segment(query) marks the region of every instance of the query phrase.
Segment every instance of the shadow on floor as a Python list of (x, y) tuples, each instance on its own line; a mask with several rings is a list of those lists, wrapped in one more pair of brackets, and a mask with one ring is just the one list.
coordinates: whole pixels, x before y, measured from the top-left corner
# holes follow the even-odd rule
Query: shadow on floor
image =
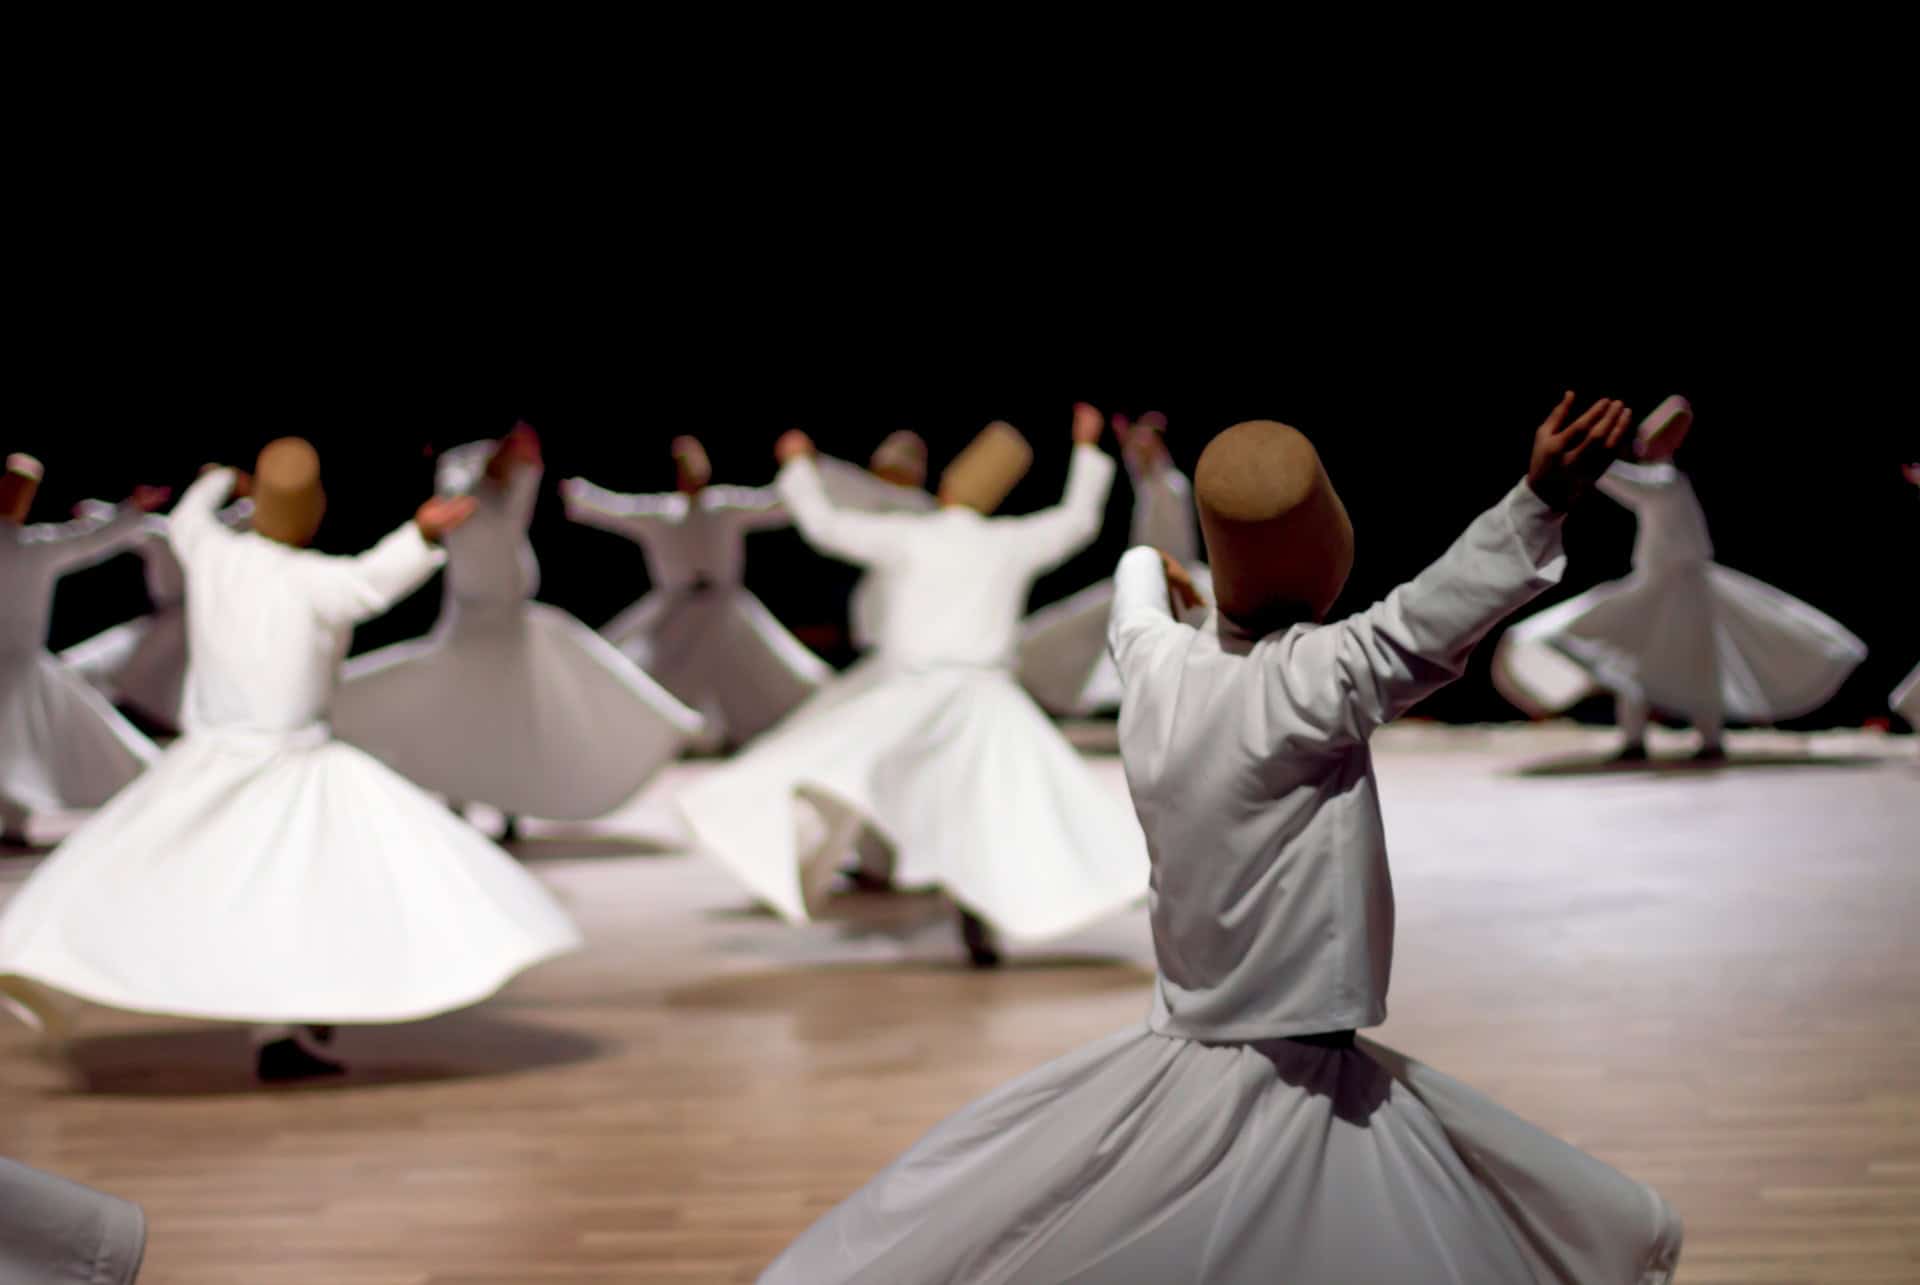
[(1694, 777), (1715, 773), (1760, 768), (1856, 768), (1876, 765), (1888, 761), (1878, 756), (1752, 751), (1734, 751), (1723, 761), (1701, 762), (1684, 755), (1631, 761), (1617, 760), (1611, 752), (1599, 755), (1585, 753), (1542, 760), (1512, 769), (1511, 775), (1526, 777), (1615, 776), (1671, 776)]
[[(1151, 983), (1154, 972), (1122, 957), (1066, 953), (1010, 955), (998, 969), (974, 970), (956, 948), (953, 957), (827, 962), (715, 976), (669, 990), (664, 998), (665, 1007), (738, 1012), (833, 1013), (843, 1023), (866, 1002), (877, 1011), (895, 1003), (922, 1010), (930, 1001), (925, 986), (929, 979), (969, 974), (989, 986), (1002, 979), (1024, 999), (1096, 996), (1121, 992), (1142, 994)], [(950, 1000), (956, 994), (944, 982), (938, 994)]]
[(346, 1075), (285, 1085), (263, 1086), (253, 1076), (254, 1052), (245, 1028), (226, 1025), (74, 1038), (67, 1044), (64, 1056), (70, 1072), (70, 1093), (132, 1097), (197, 1097), (229, 1094), (339, 1092), (385, 1085), (440, 1082), (519, 1073), (588, 1061), (605, 1050), (601, 1042), (576, 1032), (474, 1012), (461, 1012), (417, 1023), (341, 1028), (330, 1052), (350, 1066)]

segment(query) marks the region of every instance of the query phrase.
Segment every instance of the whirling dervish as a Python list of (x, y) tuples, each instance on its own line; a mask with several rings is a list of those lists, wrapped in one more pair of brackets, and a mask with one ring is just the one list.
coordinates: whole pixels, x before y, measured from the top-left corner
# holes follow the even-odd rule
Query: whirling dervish
[(1612, 693), (1623, 742), (1617, 758), (1631, 762), (1648, 758), (1646, 735), (1652, 709), (1685, 717), (1700, 733), (1699, 761), (1725, 760), (1724, 731), (1728, 719), (1765, 724), (1803, 715), (1826, 703), (1867, 653), (1864, 644), (1836, 621), (1788, 594), (1715, 562), (1703, 510), (1685, 473), (1672, 462), (1694, 419), (1687, 399), (1674, 395), (1640, 424), (1633, 447), (1641, 463), (1616, 462), (1598, 482), (1599, 490), (1634, 512), (1639, 524), (1630, 577), (1588, 591), (1516, 625), (1504, 635), (1494, 654), (1494, 683), (1508, 700), (1537, 718), (1561, 711), (1601, 689)]
[[(128, 709), (158, 733), (178, 734), (188, 659), (184, 574), (167, 538), (167, 518), (156, 513), (148, 517), (141, 538), (131, 548), (143, 563), (145, 587), (153, 610), (63, 650), (59, 656), (118, 706)], [(242, 530), (252, 515), (251, 501), (242, 499), (224, 507), (218, 517), (229, 529)]]
[(439, 620), (429, 636), (357, 657), (347, 665), (334, 709), (335, 731), (416, 783), (461, 803), (482, 801), (507, 815), (510, 835), (517, 816), (580, 821), (606, 814), (632, 796), (701, 730), (702, 720), (598, 635), (562, 610), (531, 600), (538, 587), (538, 564), (527, 536), (544, 467), (538, 435), (523, 422), (501, 439), (476, 442), (445, 452), (437, 465), (436, 491), (441, 497), (472, 496), (476, 513), (446, 538), (445, 590)]
[(26, 454), (8, 455), (0, 482), (0, 654), (0, 843), (26, 847), (28, 822), (34, 814), (96, 808), (105, 803), (142, 772), (158, 750), (75, 671), (46, 649), (55, 582), (63, 576), (101, 562), (141, 540), (149, 512), (167, 500), (166, 489), (140, 486), (123, 505), (89, 504), (72, 522), (26, 524), (45, 471), (39, 462)]
[[(288, 437), (265, 447), (252, 480), (226, 467), (207, 471), (171, 514), (170, 541), (186, 573), (190, 661), (183, 732), (142, 777), (79, 827), (37, 869), (0, 914), (0, 994), (32, 1022), (56, 1028), (65, 1020), (64, 996), (130, 1011), (255, 1024), (260, 1077), (272, 1080), (339, 1071), (319, 1050), (334, 1023), (392, 1023), (423, 1018), (484, 1000), (520, 971), (579, 945), (578, 931), (538, 882), (496, 846), (393, 771), (331, 735), (329, 709), (351, 630), (411, 593), (442, 564), (436, 542), (473, 513), (473, 498), (428, 499), (406, 523), (358, 558), (327, 556), (308, 549), (325, 508), (317, 455), (309, 443)], [(256, 503), (250, 532), (230, 532), (214, 515), (233, 489), (250, 486)]]
[(1627, 434), (1626, 408), (1604, 401), (1569, 425), (1570, 393), (1537, 432), (1528, 476), (1474, 522), (1435, 564), (1364, 613), (1323, 624), (1353, 562), (1353, 527), (1312, 446), (1297, 430), (1267, 420), (1235, 425), (1208, 444), (1195, 476), (1219, 606), (1196, 628), (1178, 617), (1199, 598), (1182, 567), (1154, 548), (1132, 548), (1118, 568), (1109, 636), (1125, 686), (1119, 733), (1127, 781), (1153, 856), (1151, 915), (1158, 972), (1147, 1020), (1032, 1071), (952, 1115), (795, 1241), (761, 1278), (768, 1285), (1098, 1285), (1364, 1282), (1368, 1285), (1658, 1285), (1671, 1279), (1682, 1239), (1679, 1219), (1655, 1191), (1519, 1119), (1471, 1089), (1354, 1033), (1385, 1021), (1395, 911), (1369, 739), (1376, 729), (1461, 674), (1479, 637), (1561, 575), (1560, 517)]
[[(1033, 579), (1089, 543), (1098, 531), (1115, 466), (1099, 446), (1099, 412), (1082, 404), (1074, 412), (1072, 465), (1061, 505), (1022, 517), (990, 517), (1027, 469), (1032, 450), (1011, 426), (992, 424), (944, 472), (935, 513), (866, 513), (834, 507), (825, 493), (810, 440), (796, 429), (779, 440), (779, 486), (802, 534), (817, 550), (882, 575), (872, 657), (736, 759), (683, 791), (679, 803), (699, 844), (784, 917), (801, 922), (818, 908), (858, 836), (871, 829), (893, 852), (892, 880), (902, 888), (941, 888), (959, 907), (963, 940), (976, 965), (999, 961), (998, 934), (1027, 941), (1057, 936), (1127, 907), (1146, 891), (1145, 847), (1138, 826), (1012, 678), (1018, 623)], [(792, 804), (807, 804), (821, 821), (812, 841), (802, 846)]]
[(830, 676), (832, 670), (787, 631), (743, 584), (746, 537), (752, 532), (783, 528), (791, 521), (773, 489), (712, 484), (708, 453), (695, 438), (682, 436), (671, 443), (678, 489), (668, 494), (634, 495), (611, 492), (578, 477), (562, 483), (561, 494), (571, 520), (621, 535), (642, 546), (651, 591), (600, 630), (603, 635), (672, 694), (705, 717), (706, 727), (697, 743), (706, 750), (743, 744), (796, 708)]
[[(1120, 678), (1107, 649), (1107, 625), (1115, 584), (1108, 577), (1032, 614), (1022, 630), (1019, 680), (1043, 707), (1058, 715), (1088, 715), (1112, 712), (1120, 706)], [(1189, 575), (1205, 593), (1211, 581), (1200, 559), (1200, 540), (1190, 481), (1174, 463), (1165, 444), (1165, 417), (1152, 412), (1135, 423), (1116, 417), (1114, 425), (1133, 492), (1130, 544), (1158, 548), (1189, 568)]]

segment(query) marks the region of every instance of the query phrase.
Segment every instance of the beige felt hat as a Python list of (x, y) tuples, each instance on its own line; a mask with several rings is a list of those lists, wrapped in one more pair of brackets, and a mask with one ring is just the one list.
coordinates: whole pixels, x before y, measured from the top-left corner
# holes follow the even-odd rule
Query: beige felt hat
[(291, 546), (303, 547), (312, 541), (325, 509), (325, 496), (320, 481), (320, 466), (316, 449), (302, 438), (286, 437), (271, 442), (260, 452), (253, 477), (252, 495), (254, 506), (251, 528), (260, 535)]
[(1658, 461), (1670, 459), (1680, 446), (1690, 430), (1693, 414), (1689, 401), (1684, 396), (1674, 395), (1664, 400), (1650, 413), (1643, 418), (1636, 431), (1636, 454), (1642, 459)]
[(874, 451), (869, 461), (869, 471), (885, 480), (901, 485), (917, 487), (924, 485), (928, 466), (928, 449), (925, 442), (918, 434), (908, 430), (899, 430), (889, 434)]
[(44, 469), (39, 460), (22, 452), (6, 456), (4, 473), (0, 473), (0, 519), (21, 523), (25, 522), (44, 474)]
[(1215, 437), (1204, 450), (1196, 470), (1195, 491), (1215, 594), (1220, 610), (1240, 626), (1260, 632), (1304, 618), (1323, 619), (1347, 579), (1355, 556), (1352, 524), (1312, 444), (1296, 429), (1274, 421), (1251, 421), (1235, 425)]
[(984, 514), (992, 514), (1024, 476), (1032, 464), (1033, 452), (1025, 438), (1008, 423), (995, 421), (982, 430), (964, 450), (948, 465), (941, 478), (939, 493), (942, 503), (962, 505)]

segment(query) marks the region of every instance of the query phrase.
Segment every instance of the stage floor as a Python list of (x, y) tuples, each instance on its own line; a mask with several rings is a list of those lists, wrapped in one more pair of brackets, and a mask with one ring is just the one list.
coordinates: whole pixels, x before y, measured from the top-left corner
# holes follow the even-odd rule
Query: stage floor
[[(243, 1032), (92, 1010), (68, 1047), (49, 1053), (22, 1027), (0, 1020), (0, 1152), (140, 1201), (153, 1224), (144, 1285), (594, 1285), (616, 1282), (747, 1282), (790, 1238), (945, 1114), (1023, 1070), (1144, 1017), (1152, 964), (1140, 911), (979, 974), (962, 966), (949, 912), (930, 898), (846, 896), (829, 922), (793, 929), (757, 912), (715, 865), (674, 851), (665, 797), (708, 764), (678, 767), (607, 827), (533, 829), (517, 849), (582, 922), (590, 949), (527, 975), (490, 1004), (425, 1024), (341, 1032), (353, 1075), (315, 1088), (256, 1089)], [(1920, 1279), (1920, 762), (1913, 737), (1735, 735), (1730, 768), (1604, 771), (1605, 734), (1566, 727), (1444, 729), (1410, 723), (1377, 741), (1400, 912), (1391, 1022), (1374, 1034), (1661, 1189), (1688, 1222), (1684, 1283), (1913, 1282)], [(0, 900), (30, 874), (32, 858), (0, 856)], [(1123, 790), (1117, 761), (1095, 756), (1115, 792)]]

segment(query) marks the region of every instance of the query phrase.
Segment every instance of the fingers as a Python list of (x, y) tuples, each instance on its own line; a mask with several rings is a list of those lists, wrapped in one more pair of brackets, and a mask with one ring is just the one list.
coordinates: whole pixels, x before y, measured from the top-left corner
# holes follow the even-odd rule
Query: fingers
[(1623, 405), (1619, 410), (1614, 422), (1604, 441), (1606, 453), (1611, 457), (1618, 455), (1633, 419), (1632, 409)]
[(1541, 431), (1548, 434), (1557, 434), (1566, 415), (1573, 404), (1575, 393), (1568, 389), (1540, 427)]
[(1619, 403), (1611, 399), (1602, 398), (1597, 401), (1567, 427), (1563, 436), (1569, 436), (1587, 433), (1603, 417), (1609, 414)]

